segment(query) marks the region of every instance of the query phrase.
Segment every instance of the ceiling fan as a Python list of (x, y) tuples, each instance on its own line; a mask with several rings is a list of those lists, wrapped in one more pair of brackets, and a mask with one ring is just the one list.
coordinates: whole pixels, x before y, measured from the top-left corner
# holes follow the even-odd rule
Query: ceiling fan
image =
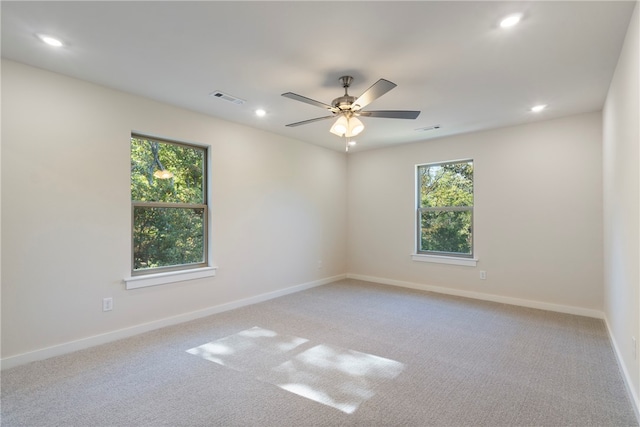
[(357, 98), (348, 94), (348, 89), (354, 78), (350, 76), (341, 76), (340, 81), (345, 91), (344, 95), (334, 99), (330, 105), (296, 94), (291, 92), (283, 93), (282, 96), (305, 103), (323, 108), (332, 113), (331, 115), (316, 118), (288, 124), (287, 127), (294, 127), (327, 119), (339, 117), (329, 131), (341, 137), (351, 137), (357, 135), (364, 129), (364, 124), (356, 117), (370, 117), (404, 119), (416, 119), (421, 111), (394, 110), (362, 111), (363, 108), (398, 85), (384, 79), (380, 79), (364, 92), (361, 96)]

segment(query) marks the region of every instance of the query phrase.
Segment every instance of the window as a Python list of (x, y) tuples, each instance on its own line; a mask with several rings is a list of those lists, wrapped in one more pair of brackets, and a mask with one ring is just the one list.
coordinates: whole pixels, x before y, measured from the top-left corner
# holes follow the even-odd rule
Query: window
[[(174, 142), (133, 134), (131, 138), (131, 190), (132, 212), (132, 276), (190, 270), (208, 266), (208, 236), (207, 165), (208, 155), (206, 147)], [(147, 286), (149, 285), (137, 285), (132, 287)]]
[(417, 166), (417, 245), (416, 254), (466, 258), (473, 258), (473, 160), (464, 160)]

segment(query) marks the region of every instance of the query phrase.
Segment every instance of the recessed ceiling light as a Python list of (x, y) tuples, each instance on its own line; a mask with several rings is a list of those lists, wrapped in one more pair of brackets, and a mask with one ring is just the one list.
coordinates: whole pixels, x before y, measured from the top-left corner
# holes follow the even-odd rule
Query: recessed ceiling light
[(49, 45), (55, 47), (62, 47), (64, 44), (58, 39), (47, 35), (41, 34), (37, 34), (37, 36), (40, 40)]
[(266, 115), (266, 111), (263, 109), (257, 109), (256, 111), (255, 109), (255, 113), (258, 117), (262, 117)]
[(514, 26), (518, 24), (522, 18), (522, 14), (513, 14), (504, 18), (500, 23), (500, 27), (503, 28), (509, 28)]
[(540, 104), (542, 105), (537, 105), (531, 108), (531, 111), (534, 112), (540, 112), (546, 108), (547, 106), (548, 105), (544, 105)]

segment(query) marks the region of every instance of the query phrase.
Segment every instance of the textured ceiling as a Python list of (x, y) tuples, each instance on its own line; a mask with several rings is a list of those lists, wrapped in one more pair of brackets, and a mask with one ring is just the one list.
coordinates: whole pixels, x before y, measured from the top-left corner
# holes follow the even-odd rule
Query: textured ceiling
[[(343, 94), (338, 78), (346, 74), (355, 78), (349, 93), (357, 97), (381, 77), (399, 85), (369, 105), (370, 110), (406, 109), (422, 111), (416, 120), (363, 118), (364, 126), (356, 151), (598, 110), (602, 108), (635, 1), (504, 2), (364, 1), (274, 2), (266, 1), (134, 2), (21, 2), (1, 1), (2, 57), (20, 62), (333, 149), (344, 150), (344, 141), (328, 132), (332, 119), (289, 129), (286, 124), (327, 115), (323, 109), (280, 96), (289, 91), (326, 103)], [(497, 25), (504, 16), (515, 12), (524, 14), (520, 25), (506, 30)], [(43, 32), (61, 38), (66, 47), (52, 49), (34, 35)], [(208, 95), (215, 89), (247, 101), (241, 106)], [(540, 114), (531, 113), (528, 108), (541, 102), (549, 106)], [(259, 119), (254, 113), (255, 108), (265, 108), (267, 115)], [(416, 130), (438, 124), (442, 128), (432, 131)]]

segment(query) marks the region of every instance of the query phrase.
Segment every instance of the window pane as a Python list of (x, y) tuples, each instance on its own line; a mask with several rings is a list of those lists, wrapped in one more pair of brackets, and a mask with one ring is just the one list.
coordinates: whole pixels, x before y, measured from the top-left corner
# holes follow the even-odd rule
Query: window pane
[(205, 262), (205, 208), (173, 208), (141, 207), (135, 206), (134, 211), (133, 244), (134, 248), (134, 271), (160, 267), (165, 267)]
[(435, 211), (421, 212), (420, 217), (421, 228), (420, 235), (420, 251), (427, 251), (446, 252), (456, 254), (472, 255), (472, 236), (471, 232), (472, 216), (472, 211)]
[(420, 207), (439, 207), (462, 206), (473, 206), (473, 161), (452, 163), (437, 165), (426, 165), (418, 167), (418, 175), (420, 188), (419, 201)]
[(131, 196), (133, 201), (144, 201), (205, 204), (204, 178), (205, 150), (197, 147), (154, 141), (150, 139), (131, 137)]

